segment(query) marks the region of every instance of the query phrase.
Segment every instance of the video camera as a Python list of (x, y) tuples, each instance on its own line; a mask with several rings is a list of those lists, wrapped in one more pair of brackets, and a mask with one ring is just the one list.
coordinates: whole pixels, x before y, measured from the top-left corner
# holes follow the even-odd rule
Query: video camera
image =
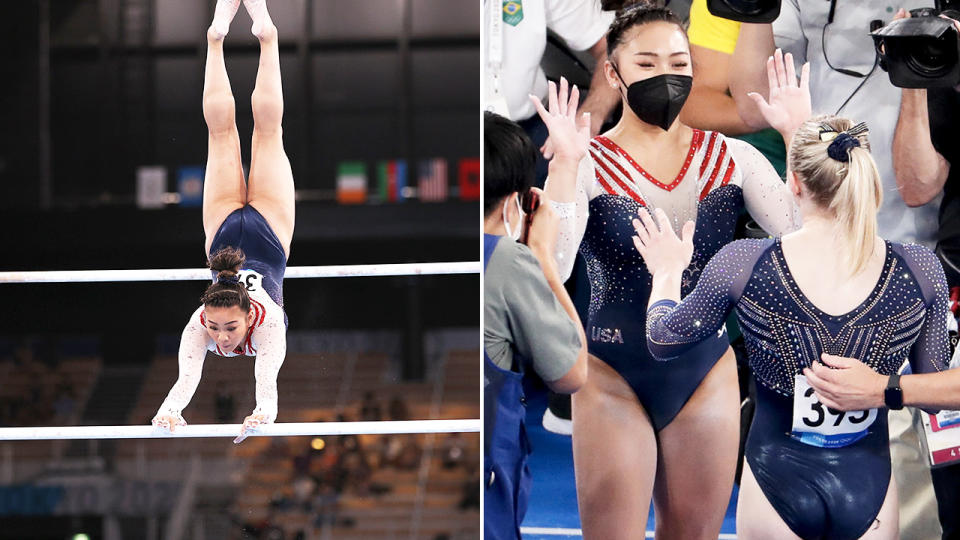
[(952, 21), (938, 16), (942, 14), (951, 19), (960, 20), (960, 0), (935, 0), (935, 8), (922, 8), (911, 10), (911, 18), (896, 20), (871, 33), (880, 59), (880, 67), (888, 72), (892, 85), (903, 88), (926, 88), (955, 86), (960, 84), (960, 37)]
[(779, 16), (781, 0), (707, 0), (707, 8), (712, 15), (731, 20), (749, 23), (771, 23)]

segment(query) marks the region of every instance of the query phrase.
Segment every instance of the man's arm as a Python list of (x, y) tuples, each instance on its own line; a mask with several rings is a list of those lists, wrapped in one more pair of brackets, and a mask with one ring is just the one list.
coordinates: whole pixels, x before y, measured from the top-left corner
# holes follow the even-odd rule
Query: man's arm
[(941, 373), (911, 374), (901, 377), (900, 384), (904, 397), (904, 404), (922, 409), (945, 410), (960, 410), (960, 370), (949, 370)]
[(766, 121), (753, 101), (746, 94), (755, 92), (767, 99), (769, 95), (766, 61), (775, 51), (775, 44), (771, 24), (750, 24), (744, 22), (741, 26), (732, 64), (738, 68), (730, 71), (729, 83), (730, 91), (740, 117), (745, 124), (756, 130), (769, 127)]
[(695, 76), (690, 94), (681, 112), (680, 118), (682, 122), (694, 128), (719, 131), (727, 135), (740, 135), (756, 131), (741, 119), (737, 106), (732, 97), (727, 93), (731, 55), (701, 46), (690, 45)]
[[(855, 359), (824, 355), (823, 363), (815, 362), (812, 367), (804, 369), (804, 373), (816, 391), (818, 399), (824, 404), (835, 409), (848, 411), (884, 407), (884, 394), (889, 377), (882, 375)], [(960, 410), (960, 368), (936, 373), (911, 374), (902, 376), (899, 383), (903, 393), (904, 405), (929, 410)]]
[(578, 51), (589, 50), (595, 61), (594, 71), (588, 95), (580, 109), (581, 113), (591, 113), (590, 137), (597, 134), (606, 118), (619, 100), (619, 95), (606, 81), (603, 72), (607, 55), (606, 46), (606, 33), (615, 16), (613, 12), (601, 10), (601, 2), (597, 0), (543, 0), (547, 26), (566, 42), (570, 49)]
[[(805, 371), (821, 402), (830, 407), (841, 410), (862, 410), (872, 408), (884, 407), (884, 393), (887, 383), (888, 377), (877, 373), (865, 365), (861, 368), (849, 366), (841, 370), (837, 370), (815, 363), (813, 369), (814, 374), (811, 378), (809, 367)], [(931, 410), (960, 410), (960, 368), (937, 373), (911, 374), (902, 376), (899, 383), (903, 393), (904, 405)]]
[(604, 36), (592, 46), (589, 50), (595, 61), (594, 71), (587, 96), (580, 108), (580, 113), (591, 113), (590, 137), (596, 136), (613, 109), (620, 100), (620, 94), (608, 84), (604, 74), (604, 64), (607, 59), (606, 37)]
[(899, 117), (893, 141), (893, 162), (896, 181), (901, 197), (908, 206), (918, 206), (928, 203), (938, 195), (943, 188), (951, 165), (934, 147), (931, 141), (926, 89), (903, 89)]

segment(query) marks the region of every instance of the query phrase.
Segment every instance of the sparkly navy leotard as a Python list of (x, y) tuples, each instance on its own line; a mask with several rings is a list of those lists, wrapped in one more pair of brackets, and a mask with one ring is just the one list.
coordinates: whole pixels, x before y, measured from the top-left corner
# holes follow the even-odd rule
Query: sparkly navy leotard
[(779, 240), (739, 240), (724, 247), (707, 265), (696, 288), (679, 305), (669, 300), (657, 302), (648, 311), (648, 346), (656, 358), (674, 358), (703, 339), (711, 340), (735, 307), (756, 382), (759, 400), (744, 454), (762, 491), (784, 521), (799, 537), (836, 540), (860, 538), (872, 525), (884, 501), (890, 478), (890, 461), (886, 415), (882, 409), (860, 438), (836, 447), (817, 446), (798, 437), (793, 422), (795, 377), (823, 353), (856, 358), (883, 375), (893, 374), (908, 360), (914, 373), (945, 370), (949, 357), (946, 325), (947, 289), (942, 268), (931, 250), (918, 245), (886, 244), (886, 258), (880, 278), (867, 299), (851, 312), (839, 316), (827, 315), (811, 303), (798, 288), (787, 266)]
[(677, 231), (686, 220), (696, 220), (693, 261), (684, 274), (683, 292), (691, 292), (708, 260), (723, 246), (733, 240), (736, 221), (744, 205), (766, 230), (779, 234), (794, 229), (792, 201), (771, 165), (753, 148), (741, 141), (726, 139), (719, 133), (694, 130), (689, 152), (679, 173), (669, 185), (652, 177), (624, 150), (605, 136), (591, 141), (592, 168), (582, 166), (577, 216), (558, 208), (569, 229), (562, 231), (558, 259), (563, 270), (564, 252), (571, 253), (578, 247), (586, 262), (591, 292), (586, 332), (589, 352), (615, 369), (628, 382), (658, 432), (670, 423), (729, 346), (726, 333), (719, 329), (711, 337), (685, 352), (686, 361), (669, 365), (651, 358), (646, 346), (646, 308), (652, 278), (632, 242), (634, 232), (631, 222), (643, 208), (661, 208), (669, 215)]

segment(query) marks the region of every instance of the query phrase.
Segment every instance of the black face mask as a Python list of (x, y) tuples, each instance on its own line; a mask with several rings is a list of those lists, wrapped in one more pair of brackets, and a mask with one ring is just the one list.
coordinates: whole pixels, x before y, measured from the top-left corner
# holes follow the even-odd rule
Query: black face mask
[[(692, 85), (692, 77), (686, 75), (665, 74), (634, 82), (627, 87), (627, 102), (631, 109), (642, 121), (659, 127), (665, 131), (671, 126), (679, 114), (690, 92)], [(622, 77), (614, 65), (618, 77), (623, 81)]]

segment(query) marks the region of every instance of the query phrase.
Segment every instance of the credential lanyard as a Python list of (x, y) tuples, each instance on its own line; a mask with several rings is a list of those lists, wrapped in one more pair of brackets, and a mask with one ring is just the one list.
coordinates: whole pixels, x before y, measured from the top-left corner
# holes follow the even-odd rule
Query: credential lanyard
[(500, 89), (500, 80), (503, 58), (503, 37), (502, 0), (486, 0), (488, 11), (488, 23), (489, 33), (487, 63), (492, 73), (493, 87), (493, 94), (494, 98), (500, 98), (501, 94)]

